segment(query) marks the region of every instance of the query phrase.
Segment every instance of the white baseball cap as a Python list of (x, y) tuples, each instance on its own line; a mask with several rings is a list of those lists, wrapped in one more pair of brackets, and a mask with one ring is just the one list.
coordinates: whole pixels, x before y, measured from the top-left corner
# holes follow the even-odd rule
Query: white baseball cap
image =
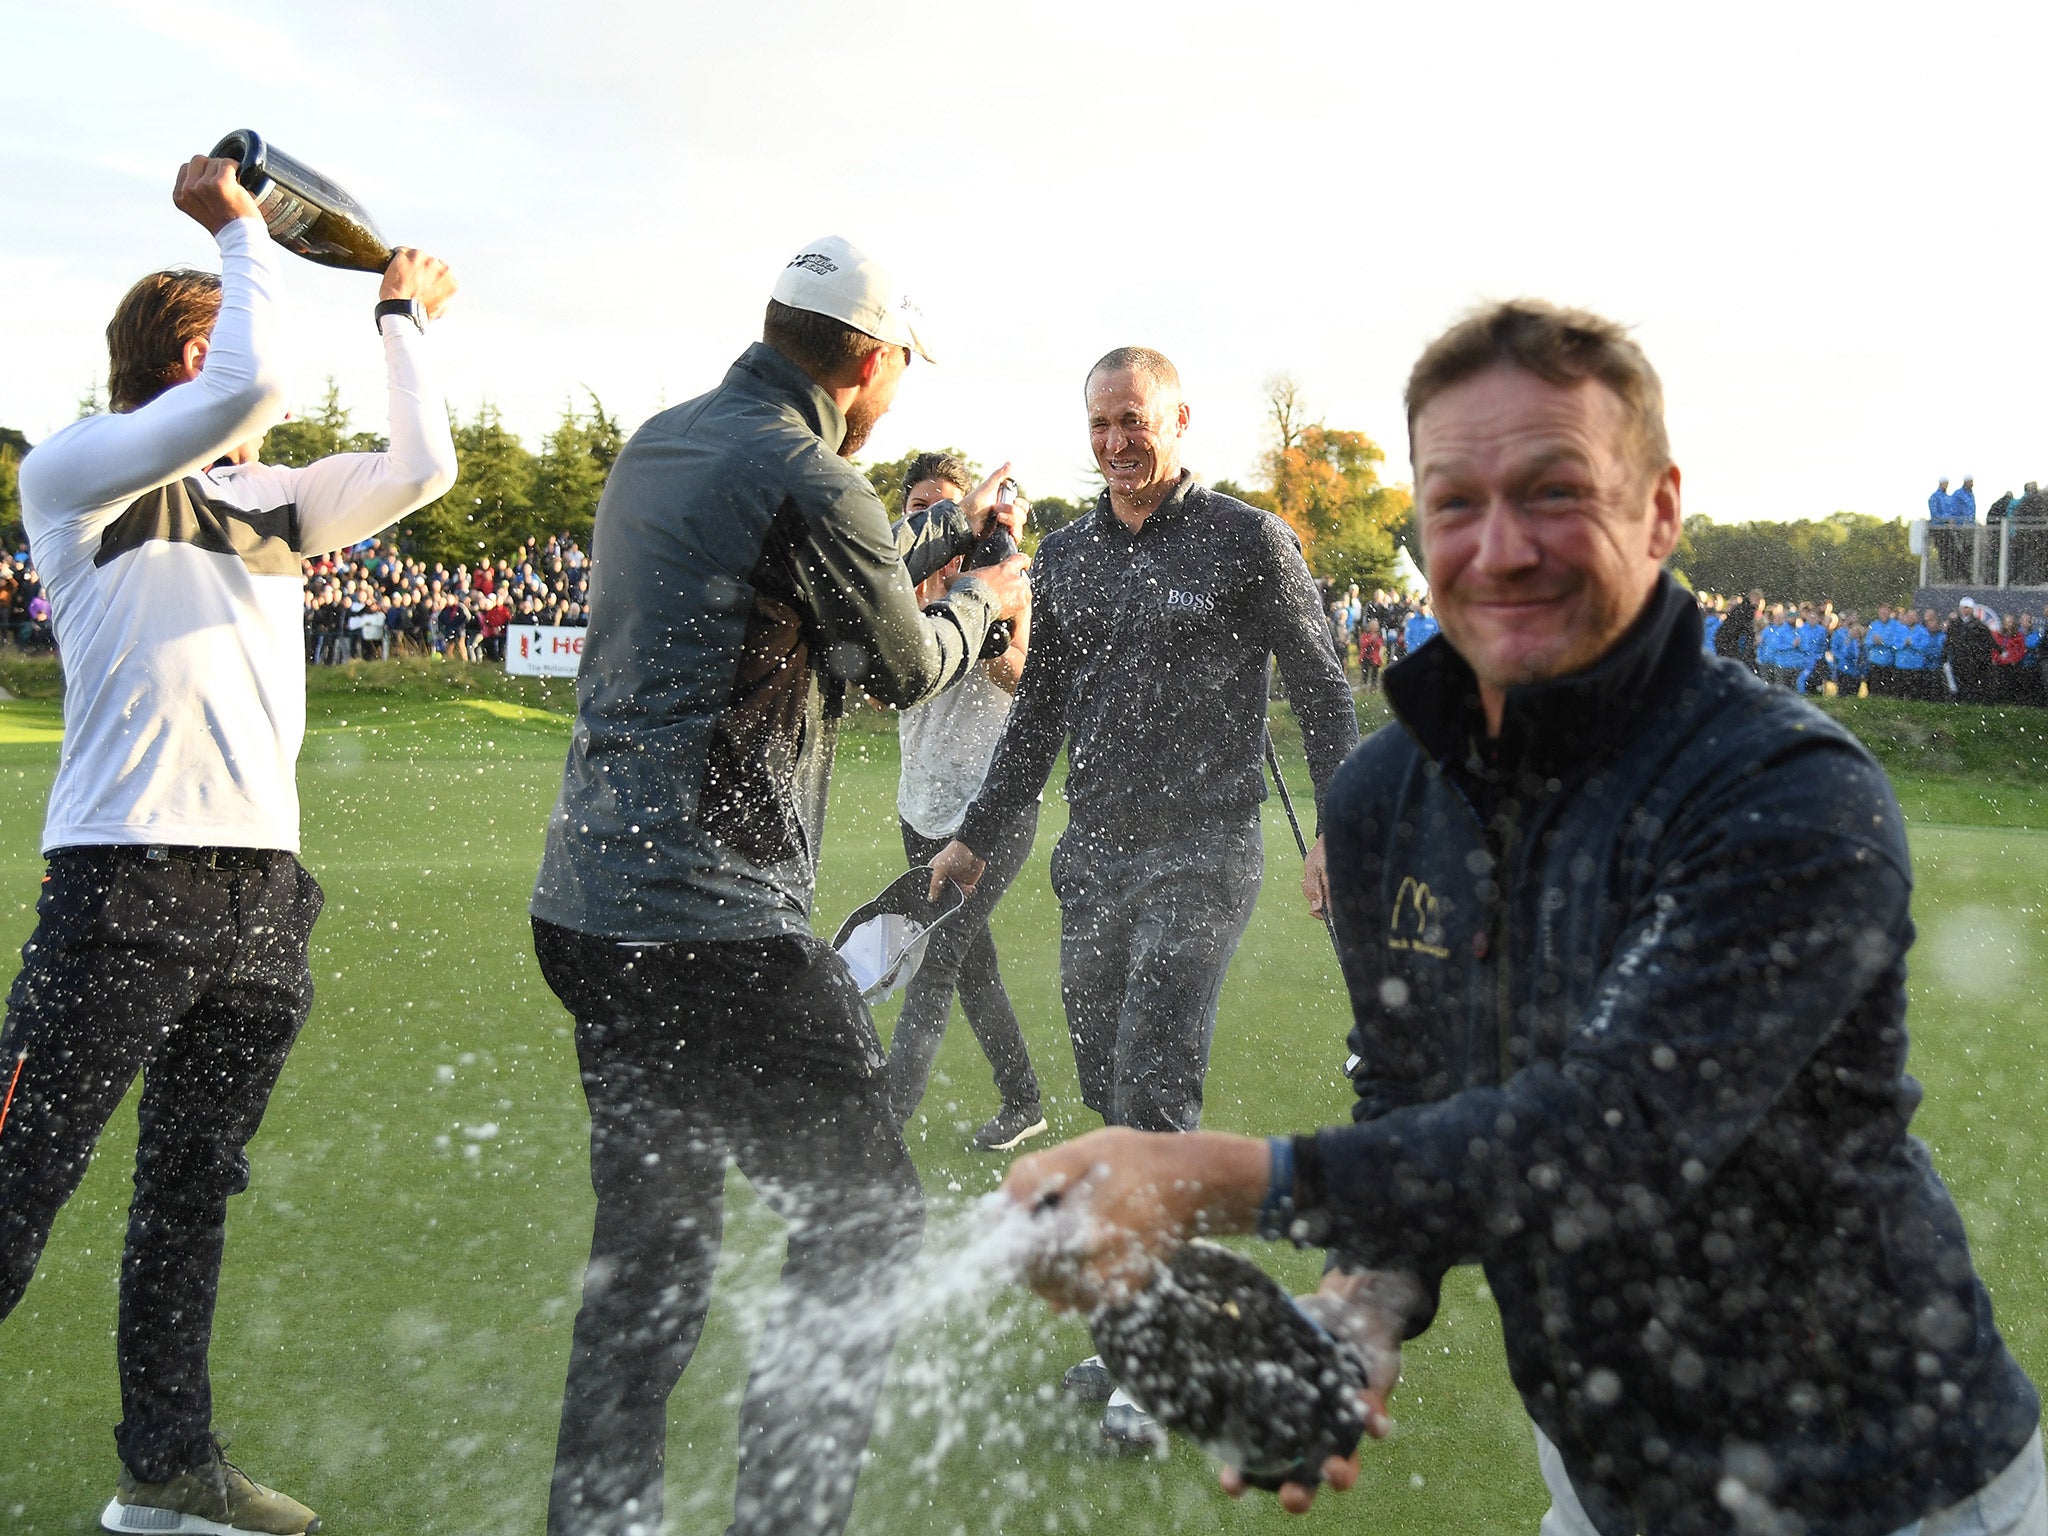
[(772, 299), (787, 306), (829, 316), (885, 343), (911, 348), (930, 362), (934, 361), (916, 331), (922, 312), (896, 289), (888, 271), (843, 237), (826, 236), (810, 242), (789, 261), (774, 286)]

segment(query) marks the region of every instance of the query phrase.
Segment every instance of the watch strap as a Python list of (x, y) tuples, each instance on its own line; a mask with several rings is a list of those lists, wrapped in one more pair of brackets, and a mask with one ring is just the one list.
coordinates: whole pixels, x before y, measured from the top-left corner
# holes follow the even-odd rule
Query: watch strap
[(417, 330), (423, 334), (426, 328), (424, 308), (416, 298), (382, 299), (375, 305), (374, 316), (378, 334), (382, 335), (382, 318), (392, 315), (401, 316), (411, 321)]

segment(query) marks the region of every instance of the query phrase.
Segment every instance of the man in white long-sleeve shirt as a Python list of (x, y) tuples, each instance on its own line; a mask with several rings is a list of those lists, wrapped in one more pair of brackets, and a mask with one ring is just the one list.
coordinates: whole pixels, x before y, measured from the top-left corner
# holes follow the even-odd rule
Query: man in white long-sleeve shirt
[(139, 1071), (144, 1073), (133, 1206), (120, 1279), (120, 1488), (100, 1518), (108, 1531), (303, 1533), (319, 1527), (311, 1511), (226, 1464), (213, 1433), (207, 1359), (228, 1198), (248, 1185), (245, 1149), (313, 997), (306, 945), (322, 894), (300, 863), (295, 764), (304, 729), (301, 555), (358, 543), (448, 489), (457, 471), (443, 403), (425, 381), (424, 329), (455, 291), (446, 266), (409, 249), (394, 254), (375, 309), (390, 385), (390, 450), (281, 469), (255, 459), (263, 434), (284, 416), (275, 332), (281, 257), (231, 162), (196, 157), (180, 170), (172, 201), (217, 238), (222, 276), (179, 270), (146, 276), (124, 297), (109, 328), (111, 414), (78, 420), (32, 451), (19, 471), (24, 522), (52, 604), (65, 675), (65, 738), (42, 841), (49, 869), (0, 1035), (0, 1319), (21, 1299), (59, 1208), (79, 1184), (97, 1137)]

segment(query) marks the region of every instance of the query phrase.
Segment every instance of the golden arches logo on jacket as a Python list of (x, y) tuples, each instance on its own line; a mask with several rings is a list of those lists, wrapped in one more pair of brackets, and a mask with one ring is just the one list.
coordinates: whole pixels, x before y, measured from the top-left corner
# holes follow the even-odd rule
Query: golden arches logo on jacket
[(1437, 901), (1427, 884), (1405, 876), (1398, 890), (1390, 919), (1388, 946), (1390, 950), (1413, 952), (1440, 959), (1448, 958), (1448, 949), (1443, 946)]

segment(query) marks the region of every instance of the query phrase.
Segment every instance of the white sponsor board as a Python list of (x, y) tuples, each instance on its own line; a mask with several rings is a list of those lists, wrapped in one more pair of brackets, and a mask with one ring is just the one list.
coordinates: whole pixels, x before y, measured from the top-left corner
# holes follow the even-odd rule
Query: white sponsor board
[(587, 629), (580, 627), (524, 625), (507, 628), (506, 671), (514, 675), (574, 676), (578, 670)]

